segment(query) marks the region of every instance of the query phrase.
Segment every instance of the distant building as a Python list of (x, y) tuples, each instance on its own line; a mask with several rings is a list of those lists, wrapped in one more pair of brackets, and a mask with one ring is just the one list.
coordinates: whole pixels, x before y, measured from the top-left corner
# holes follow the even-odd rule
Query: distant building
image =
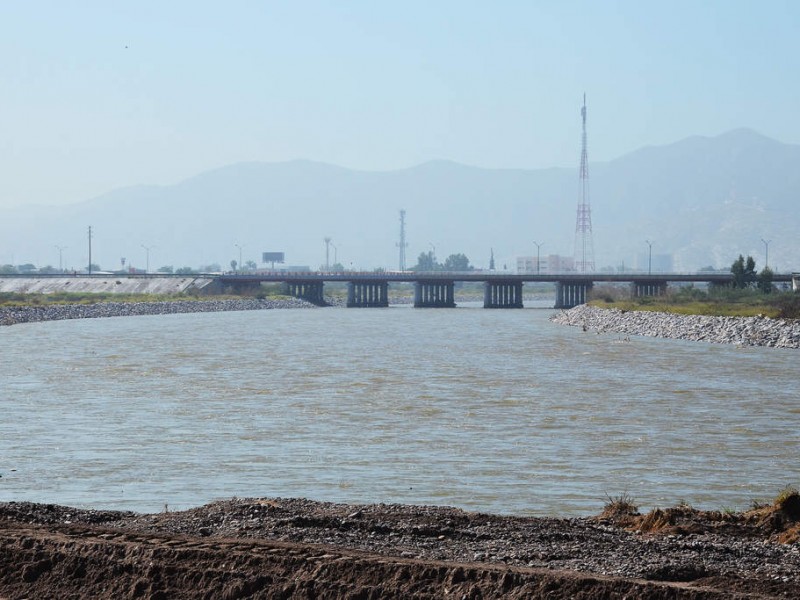
[(570, 272), (574, 271), (574, 257), (556, 255), (539, 256), (539, 263), (537, 266), (537, 257), (533, 256), (517, 257), (517, 273), (522, 274), (549, 274)]

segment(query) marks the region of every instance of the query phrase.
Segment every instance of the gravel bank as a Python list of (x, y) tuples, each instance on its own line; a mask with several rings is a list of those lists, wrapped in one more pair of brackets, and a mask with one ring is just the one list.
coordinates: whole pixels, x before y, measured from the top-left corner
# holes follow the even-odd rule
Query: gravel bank
[(0, 325), (12, 325), (22, 323), (71, 319), (115, 317), (130, 316), (209, 312), (302, 308), (312, 308), (316, 306), (301, 299), (285, 299), (277, 300), (242, 299), (150, 302), (110, 302), (91, 304), (73, 304), (0, 308)]
[(0, 596), (25, 592), (32, 597), (73, 597), (225, 597), (242, 598), (383, 597), (452, 598), (791, 598), (800, 588), (800, 546), (796, 541), (781, 544), (777, 534), (796, 523), (796, 506), (788, 512), (769, 509), (757, 516), (704, 513), (687, 507), (627, 518), (639, 523), (640, 530), (625, 529), (612, 515), (571, 519), (508, 517), (433, 506), (332, 504), (300, 499), (258, 498), (223, 501), (182, 512), (151, 514), (88, 510), (28, 503), (0, 503)]
[(645, 311), (624, 311), (617, 309), (605, 309), (587, 305), (581, 305), (572, 309), (560, 312), (551, 317), (551, 321), (562, 325), (579, 326), (592, 331), (680, 339), (746, 346), (763, 346), (781, 348), (800, 348), (800, 321), (772, 319), (765, 317), (720, 317), (696, 315), (677, 315), (668, 313)]

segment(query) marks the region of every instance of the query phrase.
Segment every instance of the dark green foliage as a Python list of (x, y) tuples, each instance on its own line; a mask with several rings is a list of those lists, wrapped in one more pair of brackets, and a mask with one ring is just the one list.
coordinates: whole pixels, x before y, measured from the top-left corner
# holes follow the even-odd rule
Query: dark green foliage
[(434, 271), (441, 270), (441, 265), (436, 261), (432, 250), (427, 252), (424, 252), (419, 255), (417, 263), (411, 270), (416, 271)]
[(800, 319), (800, 293), (790, 292), (779, 294), (775, 295), (774, 303), (778, 310), (778, 317), (786, 319)]
[(468, 271), (472, 269), (470, 266), (468, 257), (462, 253), (457, 254), (453, 254), (447, 257), (444, 264), (444, 270), (449, 271)]
[(758, 289), (765, 293), (771, 293), (773, 289), (773, 274), (772, 270), (768, 267), (764, 267), (758, 276), (758, 281), (757, 285)]
[(734, 288), (743, 289), (749, 287), (755, 282), (757, 278), (755, 270), (755, 260), (749, 255), (746, 260), (741, 254), (738, 259), (733, 263), (731, 269), (734, 279), (732, 285)]

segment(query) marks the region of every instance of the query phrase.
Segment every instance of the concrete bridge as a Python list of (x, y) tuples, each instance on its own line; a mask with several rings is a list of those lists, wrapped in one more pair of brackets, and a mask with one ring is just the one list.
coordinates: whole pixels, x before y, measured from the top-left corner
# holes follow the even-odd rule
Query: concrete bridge
[[(237, 289), (260, 286), (262, 282), (285, 283), (291, 294), (317, 304), (323, 304), (323, 287), (326, 282), (346, 282), (348, 290), (347, 307), (388, 307), (388, 287), (390, 283), (412, 283), (414, 287), (414, 307), (446, 308), (455, 307), (454, 291), (456, 282), (478, 282), (484, 285), (484, 308), (523, 308), (522, 291), (524, 283), (554, 283), (556, 288), (555, 308), (570, 308), (586, 302), (590, 291), (596, 283), (630, 284), (632, 297), (664, 295), (669, 283), (702, 283), (721, 286), (731, 285), (733, 278), (732, 274), (709, 273), (636, 274), (570, 273), (540, 275), (472, 272), (339, 272), (334, 273), (312, 272), (266, 272), (251, 274), (221, 275), (215, 277), (222, 286)], [(792, 282), (792, 274), (774, 274), (774, 283)]]
[[(152, 274), (0, 275), (0, 292), (37, 293), (73, 292), (136, 293), (166, 294), (191, 291), (209, 294), (218, 293), (226, 289), (235, 290), (257, 289), (264, 282), (285, 284), (289, 294), (319, 305), (324, 305), (324, 283), (339, 282), (347, 285), (347, 307), (385, 307), (389, 305), (388, 290), (391, 283), (412, 283), (414, 287), (414, 307), (455, 308), (455, 287), (458, 282), (483, 283), (485, 308), (523, 308), (523, 284), (528, 283), (555, 283), (555, 308), (569, 308), (585, 303), (593, 286), (598, 283), (628, 284), (633, 297), (664, 295), (670, 283), (697, 283), (723, 286), (732, 284), (733, 275), (716, 273), (664, 274), (611, 274), (599, 273), (581, 274), (571, 273), (536, 275), (470, 271), (466, 272), (268, 272), (241, 274), (209, 274), (186, 275)], [(772, 280), (777, 283), (799, 283), (799, 274), (775, 274)]]

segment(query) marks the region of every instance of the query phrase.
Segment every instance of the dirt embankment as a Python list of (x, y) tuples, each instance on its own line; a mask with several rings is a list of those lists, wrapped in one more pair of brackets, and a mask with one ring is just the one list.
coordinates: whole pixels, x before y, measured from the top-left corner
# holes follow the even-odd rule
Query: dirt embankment
[(696, 511), (685, 507), (638, 516), (629, 510), (611, 511), (592, 519), (547, 519), (508, 517), (465, 512), (451, 508), (392, 505), (343, 505), (292, 499), (235, 499), (185, 511), (145, 515), (22, 503), (0, 504), (0, 598), (625, 598), (793, 598), (800, 587), (800, 546), (790, 533), (798, 521), (790, 512), (774, 506), (749, 515), (725, 515)]

